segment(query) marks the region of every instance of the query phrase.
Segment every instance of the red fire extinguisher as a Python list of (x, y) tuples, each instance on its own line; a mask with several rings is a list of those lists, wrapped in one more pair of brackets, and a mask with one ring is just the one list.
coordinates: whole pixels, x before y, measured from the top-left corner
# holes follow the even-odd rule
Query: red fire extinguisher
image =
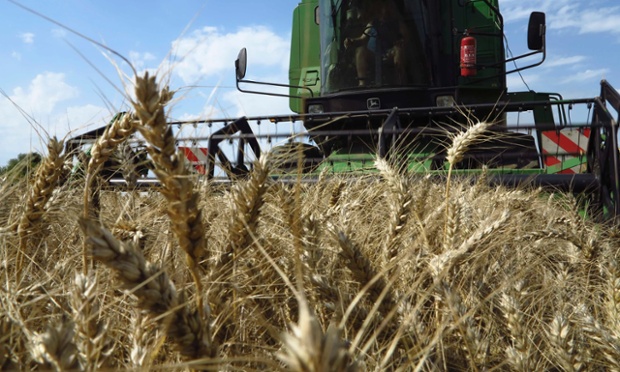
[(476, 39), (471, 36), (466, 36), (461, 39), (460, 54), (460, 60), (461, 76), (466, 77), (470, 76), (474, 76), (477, 74), (476, 63)]

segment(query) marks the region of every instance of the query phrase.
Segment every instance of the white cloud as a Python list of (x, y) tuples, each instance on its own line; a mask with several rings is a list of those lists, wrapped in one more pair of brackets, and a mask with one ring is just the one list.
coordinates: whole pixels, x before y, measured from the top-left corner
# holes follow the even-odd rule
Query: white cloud
[(55, 121), (60, 124), (56, 126), (63, 128), (56, 134), (64, 136), (65, 130), (70, 133), (70, 137), (89, 130), (106, 125), (115, 113), (111, 113), (108, 109), (98, 106), (90, 104), (80, 106), (71, 106), (67, 108), (63, 114), (57, 116)]
[(43, 115), (50, 114), (54, 108), (58, 103), (69, 99), (74, 98), (78, 95), (78, 89), (65, 82), (65, 75), (61, 73), (46, 72), (38, 75), (33, 79), (27, 89), (20, 87), (15, 88), (11, 97), (14, 102), (27, 112), (31, 112), (35, 115)]
[(222, 97), (223, 101), (228, 104), (229, 109), (228, 116), (236, 117), (247, 116), (256, 116), (286, 114), (290, 113), (290, 110), (288, 106), (288, 98), (245, 93), (237, 91), (232, 91), (225, 93)]
[(593, 33), (605, 33), (620, 34), (620, 23), (617, 21), (620, 16), (620, 6), (600, 6), (604, 3), (600, 1), (577, 2), (572, 0), (503, 0), (500, 5), (506, 23), (516, 21), (527, 20), (531, 12), (536, 11), (541, 11), (546, 13), (547, 17), (547, 30), (577, 29), (580, 34)]
[(21, 53), (14, 51), (11, 53), (11, 57), (19, 61), (21, 61), (22, 56)]
[(152, 62), (157, 59), (152, 53), (146, 52), (142, 53), (134, 51), (129, 51), (129, 59), (136, 70), (141, 70), (145, 69), (148, 63)]
[(526, 74), (520, 75), (515, 73), (513, 74), (507, 75), (507, 86), (510, 91), (521, 91), (531, 89), (533, 89), (533, 85), (534, 85), (540, 81), (540, 75), (536, 74)]
[(55, 28), (50, 32), (52, 32), (52, 36), (58, 38), (65, 38), (67, 35), (67, 31), (64, 29), (59, 28)]
[(552, 59), (549, 59), (542, 65), (547, 68), (554, 67), (570, 65), (578, 65), (586, 59), (586, 57), (582, 55), (575, 55), (577, 56), (563, 57), (556, 57)]
[(22, 41), (23, 42), (27, 44), (33, 44), (35, 35), (34, 33), (27, 32), (19, 35), (19, 36)]
[(265, 67), (278, 68), (284, 70), (288, 69), (289, 47), (289, 41), (265, 27), (261, 26), (240, 28), (236, 33), (223, 33), (215, 27), (205, 27), (173, 42), (172, 49), (179, 61), (174, 67), (174, 72), (186, 83), (193, 83), (200, 79), (212, 77), (220, 75), (225, 71), (231, 70), (238, 53), (242, 47), (248, 47), (248, 62), (250, 66), (249, 70), (258, 67)]
[(5, 92), (9, 97), (0, 97), (0, 115), (3, 119), (2, 126), (2, 135), (0, 139), (0, 164), (4, 164), (10, 159), (21, 153), (28, 152), (32, 145), (38, 152), (43, 148), (39, 145), (42, 140), (38, 137), (37, 130), (40, 126), (45, 129), (50, 129), (50, 135), (56, 134), (63, 137), (64, 133), (56, 133), (55, 124), (58, 119), (58, 115), (55, 111), (61, 103), (77, 97), (78, 89), (66, 83), (64, 74), (47, 72), (35, 77), (27, 87), (15, 87), (12, 92)]
[(562, 80), (562, 83), (577, 83), (595, 79), (598, 80), (605, 78), (605, 75), (609, 73), (609, 69), (605, 68), (600, 69), (592, 70), (589, 69), (575, 74), (573, 74), (569, 77)]

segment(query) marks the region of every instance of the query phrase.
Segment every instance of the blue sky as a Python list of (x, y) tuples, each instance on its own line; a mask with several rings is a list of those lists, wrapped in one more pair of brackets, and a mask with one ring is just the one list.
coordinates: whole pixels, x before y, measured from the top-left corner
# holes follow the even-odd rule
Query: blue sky
[[(179, 90), (169, 115), (175, 119), (188, 119), (288, 113), (287, 99), (243, 94), (234, 89), (233, 63), (240, 48), (247, 47), (249, 58), (248, 79), (287, 83), (291, 16), (298, 0), (178, 0), (172, 1), (18, 0), (24, 5), (114, 50), (128, 59), (139, 71), (156, 70), (161, 77), (169, 78), (171, 88)], [(119, 58), (49, 21), (30, 13), (6, 0), (0, 0), (0, 88), (7, 97), (0, 95), (0, 166), (19, 153), (44, 150), (45, 137), (40, 138), (41, 128), (50, 135), (63, 137), (70, 133), (77, 134), (105, 124), (116, 111), (127, 109), (124, 92), (129, 89), (128, 80), (121, 75), (130, 73), (128, 66)], [(547, 13), (547, 61), (542, 66), (522, 72), (523, 78), (532, 90), (558, 92), (569, 98), (593, 96), (599, 94), (599, 82), (603, 77), (620, 88), (620, 71), (614, 68), (620, 58), (620, 4), (615, 0), (574, 1), (570, 0), (499, 0), (505, 21), (508, 44), (515, 55), (526, 52), (526, 23), (531, 11), (539, 10)], [(517, 74), (508, 79), (510, 90), (521, 90), (526, 88)]]

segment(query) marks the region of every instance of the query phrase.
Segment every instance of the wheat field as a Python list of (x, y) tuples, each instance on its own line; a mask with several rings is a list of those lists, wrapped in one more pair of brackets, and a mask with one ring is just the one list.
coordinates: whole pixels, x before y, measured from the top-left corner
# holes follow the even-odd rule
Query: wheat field
[[(84, 177), (67, 180), (62, 141), (50, 138), (46, 158), (27, 178), (5, 178), (0, 185), (0, 270), (3, 285), (0, 291), (0, 367), (9, 370), (156, 370), (438, 371), (459, 370), (569, 371), (618, 370), (620, 365), (620, 274), (617, 230), (582, 217), (572, 196), (560, 196), (546, 191), (489, 187), (483, 177), (477, 182), (455, 179), (448, 183), (401, 171), (387, 161), (377, 160), (378, 174), (351, 177), (322, 174), (316, 183), (277, 183), (268, 176), (279, 160), (266, 154), (259, 159), (249, 177), (225, 188), (191, 177), (176, 149), (174, 135), (166, 124), (166, 106), (174, 94), (147, 74), (136, 79), (132, 114), (118, 118), (95, 144)], [(144, 137), (161, 187), (144, 192), (114, 192), (98, 190), (98, 170), (114, 150), (136, 131)], [(460, 134), (450, 155), (458, 158), (477, 129)]]

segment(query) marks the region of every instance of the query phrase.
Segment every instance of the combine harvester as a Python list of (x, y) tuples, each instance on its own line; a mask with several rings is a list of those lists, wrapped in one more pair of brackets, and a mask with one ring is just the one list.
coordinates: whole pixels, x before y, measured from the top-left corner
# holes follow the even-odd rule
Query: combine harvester
[[(530, 17), (527, 35), (528, 54), (507, 58), (505, 51), (504, 21), (497, 0), (303, 0), (294, 10), (289, 77), (289, 84), (269, 83), (246, 80), (247, 52), (242, 49), (235, 64), (238, 89), (244, 92), (288, 97), (293, 115), (170, 123), (182, 134), (185, 127), (207, 128), (207, 135), (178, 137), (179, 145), (198, 172), (211, 179), (239, 177), (245, 175), (262, 152), (277, 147), (274, 151), (285, 152), (302, 147), (303, 169), (309, 177), (327, 169), (334, 173), (371, 172), (377, 157), (388, 158), (413, 172), (445, 175), (448, 168), (445, 151), (452, 132), (465, 130), (474, 118), (493, 121), (485, 136), (486, 140), (474, 146), (455, 167), (455, 174), (476, 175), (484, 166), (492, 184), (541, 186), (588, 196), (589, 207), (603, 220), (614, 220), (620, 213), (619, 156), (617, 130), (620, 96), (607, 82), (602, 81), (600, 97), (564, 100), (559, 93), (507, 92), (507, 75), (540, 65), (545, 61), (545, 13), (533, 12)], [(287, 88), (288, 94), (246, 89), (251, 84)], [(304, 129), (291, 133), (296, 124), (302, 124)]]

